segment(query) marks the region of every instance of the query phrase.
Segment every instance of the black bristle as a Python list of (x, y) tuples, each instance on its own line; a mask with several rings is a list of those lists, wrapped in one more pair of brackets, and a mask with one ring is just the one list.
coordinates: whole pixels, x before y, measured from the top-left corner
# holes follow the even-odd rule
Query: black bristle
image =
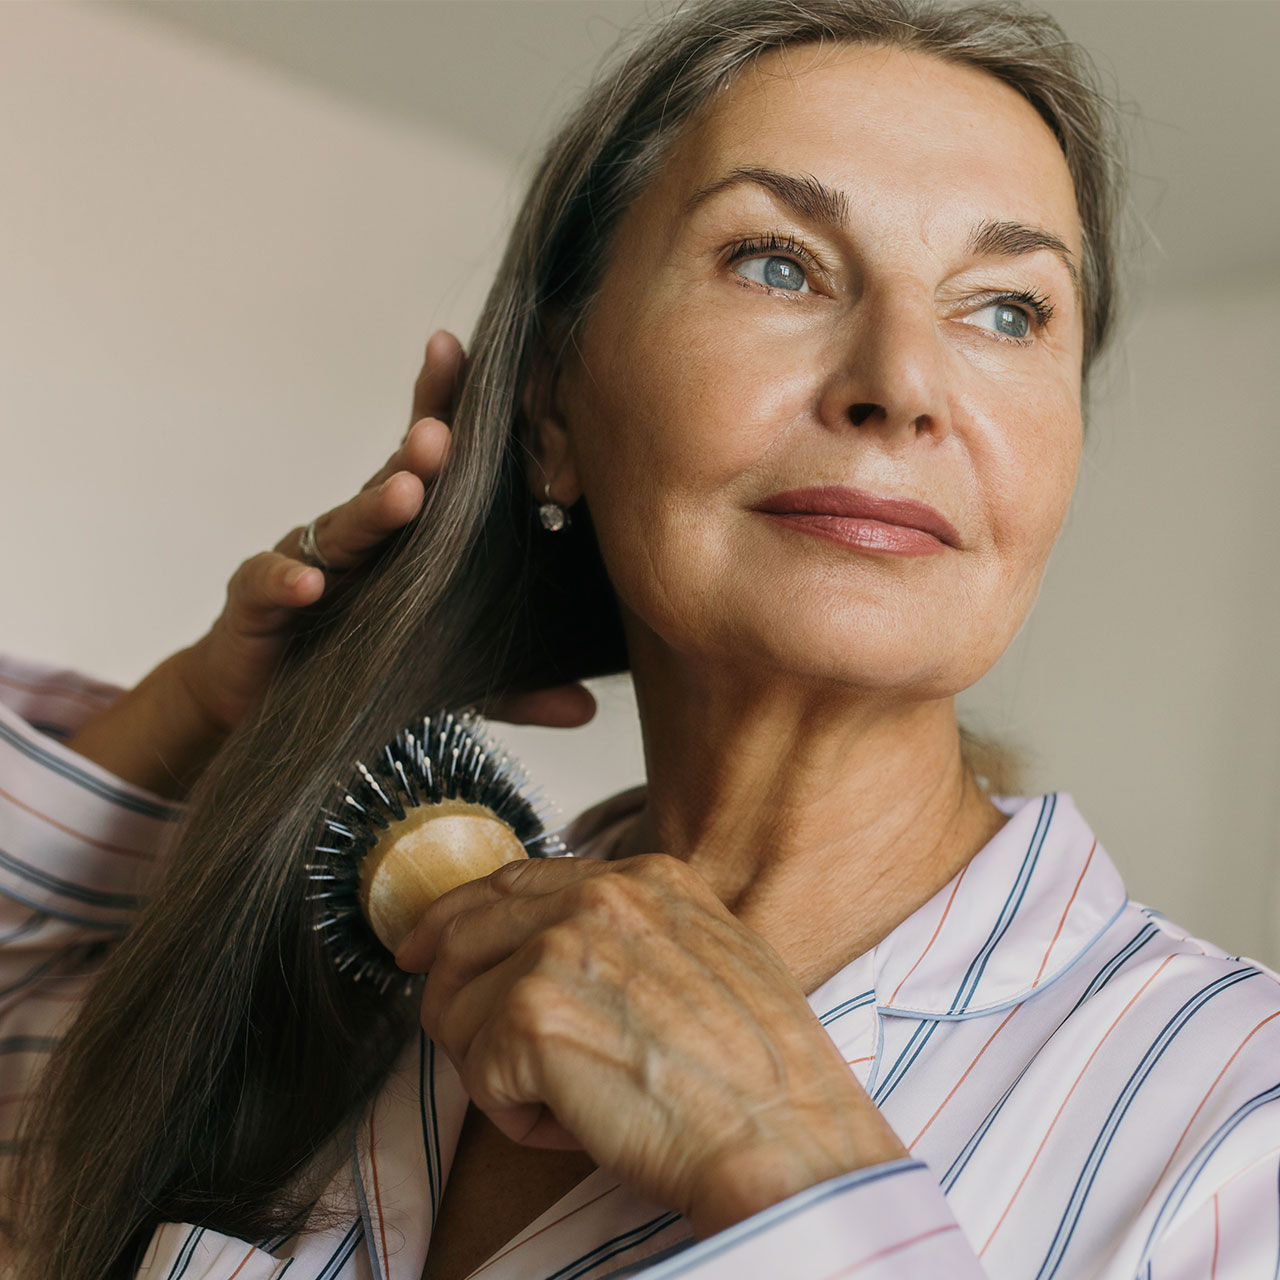
[(334, 802), (323, 811), (323, 834), (313, 851), (319, 857), (305, 869), (312, 884), (308, 897), (317, 904), (315, 928), (333, 950), (337, 969), (357, 981), (372, 981), (382, 992), (398, 982), (410, 990), (414, 981), (398, 969), (362, 916), (358, 899), (360, 862), (391, 822), (403, 820), (408, 810), (448, 798), (483, 804), (510, 826), (531, 857), (563, 856), (569, 852), (557, 832), (544, 828), (545, 804), (536, 804), (524, 771), (487, 735), (483, 721), (474, 711), (426, 716), (398, 733), (374, 758), (373, 768), (357, 761), (350, 779), (338, 782)]

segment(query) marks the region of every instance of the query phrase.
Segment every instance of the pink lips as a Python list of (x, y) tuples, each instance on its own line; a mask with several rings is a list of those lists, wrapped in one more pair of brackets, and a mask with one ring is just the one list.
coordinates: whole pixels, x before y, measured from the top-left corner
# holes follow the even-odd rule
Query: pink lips
[(946, 546), (958, 547), (961, 539), (953, 526), (934, 508), (912, 499), (880, 496), (847, 487), (833, 486), (792, 490), (772, 496), (758, 508), (783, 524), (860, 549), (909, 556), (940, 553)]

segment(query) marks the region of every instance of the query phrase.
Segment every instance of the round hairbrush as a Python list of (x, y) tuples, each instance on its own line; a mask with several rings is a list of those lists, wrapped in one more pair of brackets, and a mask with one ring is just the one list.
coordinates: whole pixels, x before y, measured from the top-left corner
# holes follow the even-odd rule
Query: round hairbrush
[(432, 901), (458, 885), (480, 878), (515, 859), (566, 855), (569, 851), (556, 833), (545, 828), (546, 810), (532, 793), (523, 770), (486, 734), (481, 718), (471, 710), (424, 717), (399, 732), (368, 765), (357, 761), (351, 778), (341, 783), (324, 817), (324, 837), (307, 869), (319, 915), (314, 927), (333, 949), (336, 967), (357, 980), (370, 980), (383, 989), (406, 978), (390, 958)]

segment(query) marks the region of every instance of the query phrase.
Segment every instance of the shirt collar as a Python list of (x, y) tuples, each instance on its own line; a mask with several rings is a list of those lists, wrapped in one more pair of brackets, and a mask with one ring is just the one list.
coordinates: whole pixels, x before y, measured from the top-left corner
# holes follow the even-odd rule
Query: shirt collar
[[(1052, 793), (1035, 797), (992, 798), (1009, 820), (953, 879), (873, 948), (823, 984), (810, 998), (817, 1012), (853, 999), (872, 981), (880, 1013), (954, 1020), (992, 1012), (1036, 995), (1072, 966), (1117, 917), (1128, 901), (1122, 878), (1067, 794)], [(624, 821), (640, 809), (646, 790), (639, 786), (585, 811), (565, 832), (569, 846), (588, 856), (606, 856)]]

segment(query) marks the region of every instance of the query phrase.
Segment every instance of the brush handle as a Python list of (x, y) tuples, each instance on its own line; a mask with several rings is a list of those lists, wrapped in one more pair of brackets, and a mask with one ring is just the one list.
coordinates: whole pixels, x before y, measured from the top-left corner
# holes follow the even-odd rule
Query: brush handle
[(365, 919), (384, 946), (394, 952), (433, 901), (455, 886), (484, 877), (506, 863), (529, 856), (513, 830), (485, 806), (453, 798), (411, 809), (402, 820), (392, 822), (361, 862), (359, 900)]

